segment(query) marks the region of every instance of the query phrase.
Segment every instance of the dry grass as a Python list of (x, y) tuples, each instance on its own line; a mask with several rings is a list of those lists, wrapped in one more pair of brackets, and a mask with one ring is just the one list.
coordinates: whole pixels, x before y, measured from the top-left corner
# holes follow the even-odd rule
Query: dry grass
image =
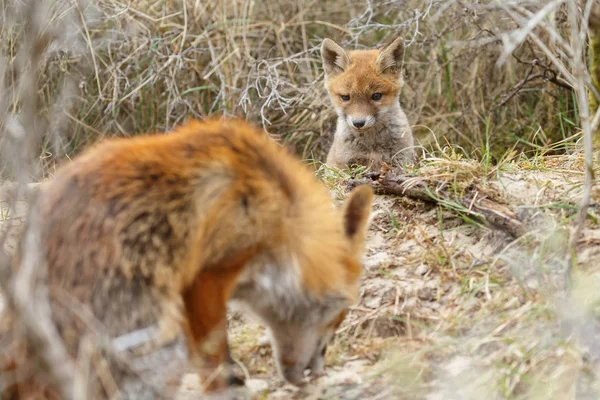
[[(331, 377), (310, 393), (284, 388), (274, 374), (270, 352), (259, 341), (261, 330), (232, 319), (234, 352), (251, 376), (268, 380), (272, 398), (306, 398), (555, 399), (596, 398), (600, 390), (597, 378), (600, 357), (598, 319), (599, 244), (597, 187), (590, 194), (590, 205), (579, 238), (569, 231), (584, 189), (584, 175), (593, 176), (578, 146), (582, 137), (578, 105), (584, 91), (575, 92), (567, 40), (572, 25), (565, 6), (558, 7), (525, 36), (518, 36), (537, 11), (557, 2), (524, 1), (520, 2), (437, 0), (294, 2), (288, 0), (207, 2), (196, 0), (56, 0), (45, 3), (52, 12), (37, 21), (39, 36), (32, 37), (19, 1), (4, 1), (0, 6), (0, 175), (26, 180), (51, 177), (56, 164), (79, 153), (83, 148), (107, 135), (127, 136), (142, 132), (167, 130), (187, 118), (212, 115), (239, 116), (255, 121), (305, 159), (314, 159), (317, 172), (337, 196), (344, 196), (346, 178), (362, 174), (364, 170), (336, 171), (321, 165), (335, 118), (324, 92), (318, 46), (328, 36), (351, 48), (371, 47), (398, 33), (407, 41), (405, 89), (401, 101), (419, 137), (432, 148), (411, 171), (418, 181), (445, 183), (459, 198), (469, 187), (507, 202), (528, 227), (528, 233), (514, 240), (464, 219), (452, 204), (433, 206), (402, 197), (378, 197), (371, 231), (366, 276), (360, 303), (342, 327), (329, 355)], [(579, 256), (571, 290), (565, 292), (565, 273), (570, 253)], [(0, 221), (12, 228), (16, 202), (0, 202)], [(27, 44), (41, 37), (48, 39), (33, 51)]]
[[(519, 158), (509, 162), (493, 174), (485, 175), (482, 164), (451, 160), (447, 153), (441, 152), (429, 157), (415, 172), (425, 180), (440, 179), (460, 189), (474, 184), (482, 195), (500, 196), (510, 203), (528, 229), (527, 234), (515, 240), (499, 233), (477, 227), (460, 220), (454, 210), (439, 204), (437, 208), (400, 197), (380, 197), (376, 205), (361, 304), (350, 318), (349, 326), (360, 320), (361, 332), (342, 330), (338, 345), (344, 348), (341, 365), (360, 354), (360, 344), (371, 346), (371, 367), (359, 372), (363, 379), (360, 398), (443, 399), (563, 399), (596, 398), (599, 392), (597, 371), (600, 352), (595, 342), (598, 336), (598, 298), (597, 291), (600, 255), (598, 251), (598, 193), (592, 196), (593, 210), (576, 249), (580, 268), (572, 290), (565, 293), (565, 271), (567, 267), (571, 233), (568, 228), (578, 208), (585, 168), (582, 156)], [(336, 396), (344, 397), (349, 387), (330, 388)], [(384, 350), (377, 343), (377, 337), (387, 337)], [(401, 331), (388, 337), (390, 326), (394, 326)], [(388, 390), (379, 398), (380, 389)]]
[[(352, 48), (379, 46), (387, 37), (398, 34), (407, 39), (406, 82), (402, 102), (419, 136), (427, 142), (432, 131), (439, 140), (461, 145), (468, 156), (483, 157), (488, 150), (496, 160), (515, 144), (520, 150), (533, 150), (577, 134), (577, 111), (569, 85), (548, 59), (530, 40), (519, 46), (501, 69), (495, 64), (503, 49), (500, 35), (518, 27), (503, 11), (488, 5), (494, 2), (466, 2), (453, 0), (364, 2), (269, 1), (258, 3), (234, 0), (212, 3), (189, 0), (79, 1), (55, 0), (56, 9), (47, 26), (63, 28), (46, 53), (38, 90), (41, 112), (49, 126), (43, 142), (38, 144), (45, 173), (50, 173), (52, 163), (76, 152), (107, 134), (129, 135), (141, 132), (167, 130), (187, 118), (211, 115), (241, 116), (263, 125), (268, 132), (286, 142), (303, 157), (323, 160), (334, 118), (324, 91), (318, 46), (323, 38), (331, 37)], [(3, 74), (10, 89), (20, 73), (14, 64), (23, 33), (19, 21), (6, 21), (0, 31), (1, 53), (9, 68)], [(9, 89), (5, 101), (5, 108), (20, 107)], [(563, 11), (558, 11), (552, 16), (560, 26), (567, 26)], [(4, 2), (5, 11), (12, 3)], [(534, 10), (536, 2), (526, 8)]]

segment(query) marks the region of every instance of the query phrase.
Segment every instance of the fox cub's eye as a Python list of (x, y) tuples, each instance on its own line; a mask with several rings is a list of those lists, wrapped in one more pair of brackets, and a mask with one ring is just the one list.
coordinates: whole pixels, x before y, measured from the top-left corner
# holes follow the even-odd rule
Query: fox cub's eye
[(350, 96), (348, 95), (342, 95), (340, 96), (342, 101), (346, 102), (350, 100)]
[(380, 93), (374, 93), (372, 96), (372, 100), (377, 101), (381, 100), (382, 96), (382, 94)]

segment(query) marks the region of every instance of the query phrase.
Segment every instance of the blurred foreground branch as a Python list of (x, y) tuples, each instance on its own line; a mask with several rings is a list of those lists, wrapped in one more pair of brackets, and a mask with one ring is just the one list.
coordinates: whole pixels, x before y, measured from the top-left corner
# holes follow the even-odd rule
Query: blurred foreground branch
[[(596, 0), (585, 0), (581, 2), (574, 0), (555, 0), (548, 2), (539, 2), (539, 9), (532, 9), (524, 4), (509, 2), (496, 2), (497, 6), (505, 11), (507, 15), (519, 25), (518, 29), (507, 33), (503, 36), (504, 52), (498, 63), (504, 62), (508, 56), (527, 39), (531, 39), (535, 44), (561, 73), (565, 79), (574, 90), (577, 99), (579, 118), (583, 136), (584, 166), (585, 177), (583, 194), (578, 215), (574, 222), (573, 232), (571, 238), (571, 247), (569, 267), (567, 272), (569, 277), (573, 268), (576, 264), (576, 254), (574, 250), (586, 221), (591, 199), (591, 193), (594, 182), (593, 159), (593, 136), (595, 119), (591, 119), (590, 100), (593, 92), (593, 85), (586, 61), (586, 55), (588, 32), (588, 25)], [(567, 23), (569, 28), (564, 39), (556, 24), (556, 15), (559, 9), (564, 11), (567, 16)], [(542, 34), (550, 37), (553, 48), (549, 47), (541, 38)], [(600, 109), (593, 114), (599, 115)]]
[[(57, 3), (49, 1), (28, 0), (24, 1), (10, 1), (3, 5), (3, 19), (4, 27), (17, 35), (19, 40), (15, 47), (17, 52), (13, 60), (0, 59), (0, 73), (12, 72), (14, 97), (4, 96), (1, 106), (3, 143), (9, 148), (11, 166), (17, 180), (11, 197), (12, 209), (16, 209), (17, 200), (30, 196), (28, 182), (34, 171), (39, 153), (38, 147), (45, 132), (44, 125), (40, 118), (39, 90), (41, 72), (45, 61), (44, 55), (58, 35), (61, 26), (51, 19)], [(14, 315), (15, 329), (19, 330), (18, 340), (26, 337), (28, 363), (46, 378), (65, 400), (72, 398), (75, 379), (71, 363), (63, 343), (51, 318), (45, 275), (44, 261), (40, 251), (38, 231), (39, 222), (32, 213), (27, 220), (28, 229), (21, 242), (21, 250), (13, 265), (10, 256), (3, 253), (0, 259), (0, 286), (7, 300), (9, 312)], [(8, 235), (7, 231), (0, 238), (0, 248), (4, 250)], [(1, 81), (9, 81), (4, 76), (0, 76)]]

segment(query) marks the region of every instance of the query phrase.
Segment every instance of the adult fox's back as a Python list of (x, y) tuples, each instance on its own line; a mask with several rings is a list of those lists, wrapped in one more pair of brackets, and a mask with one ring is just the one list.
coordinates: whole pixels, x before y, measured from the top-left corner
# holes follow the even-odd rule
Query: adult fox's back
[[(168, 134), (109, 140), (87, 151), (60, 171), (54, 180), (40, 191), (32, 216), (39, 222), (40, 253), (46, 261), (53, 317), (74, 361), (85, 333), (98, 329), (117, 343), (127, 343), (132, 334), (159, 323), (162, 332), (175, 331), (180, 325), (186, 336), (190, 358), (202, 378), (208, 378), (225, 360), (227, 345), (225, 327), (226, 304), (248, 262), (257, 257), (285, 272), (290, 285), (289, 291), (275, 291), (270, 295), (284, 297), (294, 290), (302, 294), (304, 300), (283, 317), (269, 308), (265, 314), (263, 299), (255, 299), (254, 293), (264, 295), (258, 288), (251, 288), (244, 300), (250, 309), (260, 302), (260, 314), (274, 331), (313, 330), (317, 333), (295, 343), (283, 343), (282, 335), (274, 334), (278, 364), (286, 378), (297, 383), (305, 367), (322, 362), (316, 359), (343, 315), (345, 307), (356, 299), (358, 278), (361, 272), (359, 259), (370, 206), (371, 191), (365, 188), (356, 191), (347, 203), (344, 214), (333, 208), (327, 191), (300, 162), (257, 130), (240, 121), (193, 121)], [(83, 304), (101, 324), (92, 328), (72, 304)], [(306, 312), (319, 315), (298, 325), (297, 314)], [(209, 390), (222, 388), (223, 378), (206, 383)], [(90, 393), (98, 390), (91, 379)], [(280, 304), (284, 299), (277, 298), (269, 304)], [(114, 370), (118, 384), (124, 379)]]

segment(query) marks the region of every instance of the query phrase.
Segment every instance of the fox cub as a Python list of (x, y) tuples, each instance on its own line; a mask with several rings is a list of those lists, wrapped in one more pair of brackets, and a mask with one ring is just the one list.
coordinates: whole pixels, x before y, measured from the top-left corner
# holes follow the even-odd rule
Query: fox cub
[(402, 72), (404, 49), (404, 41), (399, 37), (382, 49), (347, 51), (330, 39), (325, 39), (320, 47), (325, 74), (325, 85), (338, 116), (337, 125), (332, 146), (327, 157), (327, 165), (340, 168), (355, 164), (369, 166), (378, 169), (383, 162), (392, 166), (402, 165), (412, 161), (414, 157), (412, 132), (406, 116), (399, 103), (399, 96), (402, 85)]
[[(90, 330), (81, 308), (92, 314), (112, 343), (158, 323), (161, 333), (182, 329), (189, 360), (208, 392), (217, 392), (227, 387), (227, 375), (218, 373), (227, 362), (226, 305), (231, 296), (257, 316), (269, 327), (279, 370), (286, 380), (299, 385), (307, 373), (317, 373), (322, 369), (327, 346), (351, 304), (357, 300), (363, 248), (373, 195), (370, 187), (360, 187), (352, 191), (341, 209), (334, 208), (328, 191), (302, 163), (262, 133), (240, 121), (193, 121), (169, 133), (108, 140), (90, 149), (65, 167), (41, 190), (32, 208), (32, 217), (41, 222), (39, 230), (33, 232), (46, 265), (52, 316), (76, 366), (82, 337)], [(125, 375), (115, 368), (110, 371), (116, 382), (112, 389), (102, 386), (100, 378), (89, 378), (89, 396), (112, 396), (117, 388), (122, 389)], [(23, 245), (18, 254), (32, 250)]]

